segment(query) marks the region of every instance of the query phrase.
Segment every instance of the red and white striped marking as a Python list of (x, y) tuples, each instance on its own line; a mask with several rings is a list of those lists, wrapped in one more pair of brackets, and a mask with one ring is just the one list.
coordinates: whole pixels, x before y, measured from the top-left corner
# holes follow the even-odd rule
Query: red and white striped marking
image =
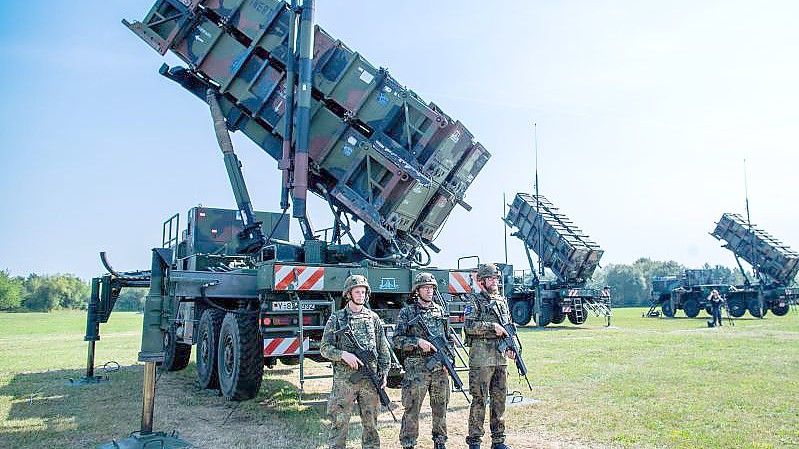
[[(274, 356), (295, 355), (299, 355), (299, 337), (288, 337), (286, 338), (265, 338), (263, 343), (264, 351), (264, 356)], [(305, 352), (309, 349), (309, 343), (310, 339), (306, 337), (303, 342), (303, 348)]]
[(449, 271), (448, 291), (450, 294), (479, 293), (481, 290), (477, 283), (476, 277), (476, 273), (459, 272)]
[(324, 267), (315, 267), (288, 265), (280, 265), (276, 264), (274, 280), (275, 284), (275, 290), (322, 290), (324, 285)]

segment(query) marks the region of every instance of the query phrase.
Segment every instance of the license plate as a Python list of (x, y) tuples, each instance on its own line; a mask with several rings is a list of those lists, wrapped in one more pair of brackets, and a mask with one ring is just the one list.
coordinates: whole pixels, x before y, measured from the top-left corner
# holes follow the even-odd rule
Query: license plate
[[(297, 310), (297, 303), (290, 301), (277, 301), (271, 303), (272, 311), (292, 311)], [(303, 304), (303, 311), (311, 311), (315, 310), (315, 304)]]

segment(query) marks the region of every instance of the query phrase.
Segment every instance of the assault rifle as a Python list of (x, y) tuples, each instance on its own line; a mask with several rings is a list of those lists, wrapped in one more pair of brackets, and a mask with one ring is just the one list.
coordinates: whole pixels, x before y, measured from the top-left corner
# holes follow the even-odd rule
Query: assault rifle
[(353, 354), (361, 363), (357, 371), (368, 378), (374, 387), (378, 395), (381, 405), (387, 408), (396, 423), (397, 419), (390, 407), (391, 401), (382, 385), (382, 379), (378, 378), (378, 374), (369, 368), (369, 364), (373, 361), (377, 363), (374, 352), (363, 347), (354, 335), (351, 327), (348, 325), (343, 328), (335, 332), (335, 334), (344, 334), (356, 348)]
[(499, 351), (504, 354), (507, 350), (511, 350), (516, 354), (514, 359), (519, 375), (524, 377), (530, 390), (532, 391), (532, 387), (527, 376), (528, 370), (522, 358), (522, 346), (517, 334), (515, 326), (511, 321), (505, 322), (495, 302), (490, 308), (498, 320), (500, 325), (505, 329), (507, 336), (502, 339), (499, 345)]
[(408, 322), (409, 326), (418, 324), (425, 334), (425, 338), (435, 349), (433, 353), (429, 358), (426, 364), (428, 369), (432, 369), (437, 361), (441, 362), (444, 367), (451, 378), (456, 389), (463, 393), (467, 401), (470, 402), (468, 397), (463, 388), (463, 384), (456, 371), (454, 363), (454, 356), (447, 341), (443, 337), (436, 335), (435, 337), (431, 332), (425, 321), (421, 319), (421, 315), (417, 315), (415, 318)]

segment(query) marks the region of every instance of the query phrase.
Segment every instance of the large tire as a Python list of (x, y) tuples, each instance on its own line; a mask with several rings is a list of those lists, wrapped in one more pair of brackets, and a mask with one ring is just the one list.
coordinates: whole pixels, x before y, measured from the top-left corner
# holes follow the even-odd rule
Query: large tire
[(774, 315), (778, 316), (782, 316), (786, 315), (789, 311), (791, 307), (787, 304), (783, 304), (785, 305), (781, 306), (777, 303), (775, 303), (771, 306), (771, 310)]
[(728, 303), (729, 315), (735, 318), (740, 318), (745, 314), (746, 310), (746, 306), (743, 298), (731, 298), (733, 299), (728, 299)]
[(662, 313), (665, 317), (672, 318), (674, 317), (674, 310), (672, 305), (671, 300), (668, 299), (663, 301), (661, 305), (661, 309)]
[(217, 356), (220, 390), (223, 396), (229, 400), (239, 401), (254, 398), (260, 389), (263, 373), (263, 344), (256, 315), (250, 314), (243, 314), (228, 312), (225, 317), (220, 330)]
[(514, 301), (511, 307), (511, 316), (514, 323), (520, 326), (528, 325), (531, 320), (532, 316), (532, 310), (529, 302), (525, 300), (518, 300)]
[(686, 316), (690, 318), (694, 318), (698, 316), (700, 310), (700, 306), (697, 300), (692, 298), (688, 298), (683, 304), (683, 310)]
[(556, 304), (553, 308), (552, 316), (551, 321), (552, 324), (561, 324), (566, 318), (566, 314), (563, 313), (562, 308), (561, 306), (557, 305)]
[(542, 303), (541, 308), (541, 312), (536, 321), (536, 325), (540, 327), (544, 327), (550, 324), (552, 316), (552, 311), (553, 307), (552, 304), (546, 303)]
[(197, 378), (200, 388), (207, 389), (213, 389), (218, 388), (217, 349), (220, 329), (224, 316), (224, 312), (214, 309), (207, 309), (202, 314), (198, 326), (197, 334), (198, 338), (196, 351), (196, 364)]
[(178, 371), (186, 368), (190, 360), (191, 350), (191, 344), (180, 343), (176, 342), (176, 333), (175, 324), (173, 324), (168, 331), (164, 333), (164, 349), (165, 357), (163, 362), (161, 365), (161, 369), (168, 371)]
[(757, 298), (753, 298), (748, 301), (747, 307), (750, 313), (753, 317), (760, 318), (764, 317), (767, 311), (766, 305), (764, 303), (761, 309), (761, 305), (760, 302)]

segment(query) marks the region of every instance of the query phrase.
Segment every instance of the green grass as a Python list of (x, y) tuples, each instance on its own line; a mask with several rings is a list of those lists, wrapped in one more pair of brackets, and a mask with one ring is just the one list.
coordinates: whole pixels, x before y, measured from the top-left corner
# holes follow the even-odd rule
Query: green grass
[[(612, 328), (603, 328), (596, 317), (580, 328), (565, 324), (544, 329), (520, 328), (534, 392), (529, 393), (514, 373), (510, 378), (510, 386), (541, 402), (508, 408), (507, 422), (512, 441), (525, 441), (524, 436), (625, 447), (714, 448), (799, 448), (799, 316), (794, 312), (787, 316), (736, 320), (736, 326), (708, 330), (703, 319), (643, 319), (640, 309), (616, 309)], [(85, 313), (60, 312), (48, 314), (0, 314), (0, 447), (53, 449), (83, 447), (125, 436), (139, 425), (142, 368), (136, 363), (142, 315), (117, 312), (101, 329), (102, 340), (97, 344), (97, 364), (114, 359), (124, 367), (108, 383), (93, 387), (67, 387), (65, 381), (82, 375), (86, 358)], [(165, 430), (179, 428), (188, 439), (205, 447), (317, 447), (325, 443), (324, 404), (305, 405), (296, 400), (296, 371), (285, 369), (270, 372), (256, 401), (232, 404), (194, 386), (194, 363), (185, 371), (164, 375), (159, 381), (155, 428)], [(385, 447), (395, 447), (397, 426), (384, 421), (390, 417), (380, 416)], [(457, 396), (459, 410), (450, 413), (450, 428), (462, 433), (465, 401)], [(324, 400), (324, 388), (308, 384), (311, 399)], [(359, 426), (352, 427), (351, 443), (357, 444)], [(282, 444), (264, 437), (280, 433)], [(451, 438), (455, 446), (462, 444), (461, 436)]]
[(642, 309), (616, 309), (613, 328), (604, 329), (589, 320), (588, 329), (578, 329), (572, 326), (520, 330), (526, 347), (525, 358), (531, 367), (531, 380), (537, 385), (532, 396), (541, 400), (535, 420), (513, 415), (510, 425), (544, 429), (588, 440), (631, 446), (637, 445), (682, 448), (706, 447), (711, 448), (782, 448), (799, 446), (799, 319), (795, 313), (779, 318), (737, 320), (734, 327), (707, 329), (704, 319), (641, 319)]

